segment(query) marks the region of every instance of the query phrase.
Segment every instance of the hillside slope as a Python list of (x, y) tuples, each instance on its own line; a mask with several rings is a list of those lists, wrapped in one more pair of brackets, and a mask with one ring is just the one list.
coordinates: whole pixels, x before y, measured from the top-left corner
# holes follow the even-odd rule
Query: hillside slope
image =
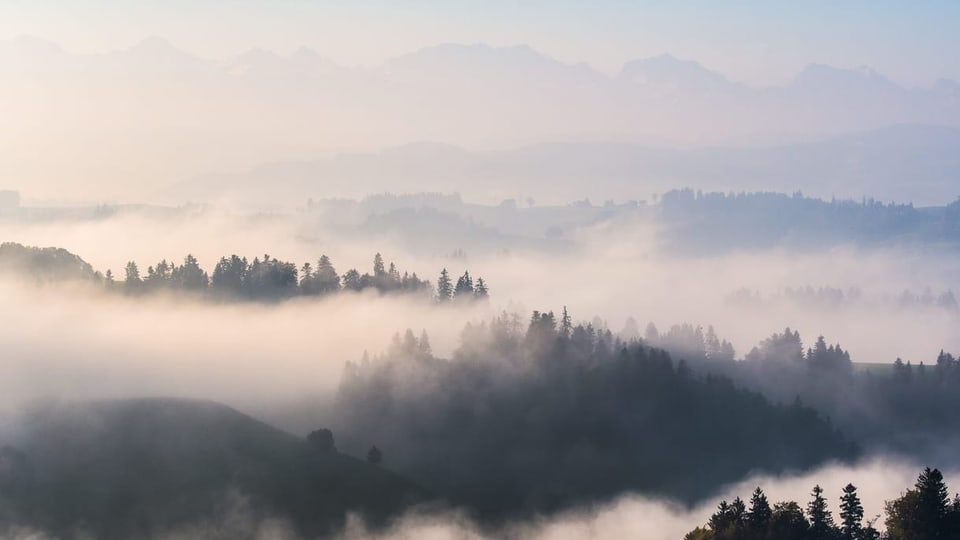
[(287, 520), (299, 533), (312, 536), (336, 531), (351, 511), (377, 522), (428, 497), (422, 489), (394, 474), (343, 454), (321, 452), (303, 440), (213, 402), (166, 399), (138, 399), (46, 406), (26, 414), (20, 435), (0, 452), (0, 487), (3, 521), (40, 528), (57, 535), (71, 535), (81, 530), (99, 538), (127, 538), (153, 535), (200, 522), (229, 518), (231, 500), (244, 499), (243, 518)]

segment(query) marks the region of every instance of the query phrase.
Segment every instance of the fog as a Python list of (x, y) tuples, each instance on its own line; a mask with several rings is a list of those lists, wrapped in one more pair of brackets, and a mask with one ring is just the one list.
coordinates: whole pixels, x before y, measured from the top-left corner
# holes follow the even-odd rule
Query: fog
[[(439, 540), (483, 540), (495, 538), (519, 538), (540, 540), (595, 539), (636, 537), (648, 540), (673, 540), (681, 538), (698, 524), (703, 525), (715, 510), (715, 505), (711, 504), (688, 508), (665, 501), (627, 494), (612, 502), (526, 523), (507, 526), (493, 530), (479, 526), (460, 513), (417, 510), (399, 518), (384, 531), (370, 531), (359, 517), (352, 518), (339, 540), (401, 540), (416, 539)], [(808, 500), (813, 485), (820, 485), (824, 490), (834, 516), (839, 512), (838, 495), (846, 484), (852, 483), (859, 488), (867, 521), (883, 513), (884, 502), (896, 498), (915, 482), (918, 468), (911, 463), (887, 459), (875, 459), (855, 466), (828, 465), (801, 475), (778, 477), (754, 475), (717, 493), (717, 499), (732, 500), (736, 496), (746, 497), (759, 485), (772, 502), (794, 500), (802, 503)], [(283, 519), (252, 517), (247, 500), (240, 494), (233, 494), (225, 500), (223, 513), (208, 521), (181, 527), (153, 538), (157, 540), (171, 540), (191, 538), (225, 538), (240, 536), (262, 540), (295, 540), (299, 537)], [(20, 540), (49, 538), (42, 531), (21, 528), (7, 531), (9, 538)], [(958, 471), (945, 471), (946, 481), (955, 483)], [(878, 519), (875, 525), (883, 531), (883, 519)]]
[[(103, 297), (90, 291), (78, 293), (51, 286), (38, 289), (7, 284), (8, 294), (1, 311), (9, 322), (3, 329), (26, 346), (44, 333), (51, 316), (63, 321), (59, 340), (42, 342), (32, 356), (43, 357), (42, 346), (57, 347), (49, 356), (76, 350), (72, 358), (58, 360), (81, 366), (89, 348), (112, 347), (113, 354), (92, 354), (113, 367), (135, 362), (157, 385), (165, 371), (176, 381), (180, 365), (229, 378), (249, 369), (250, 382), (266, 383), (275, 378), (301, 382), (304, 366), (324, 367), (328, 382), (345, 361), (381, 351), (395, 332), (426, 329), (439, 353), (451, 350), (465, 322), (483, 320), (505, 309), (525, 317), (533, 309), (559, 312), (565, 305), (576, 320), (591, 321), (597, 316), (615, 333), (632, 317), (642, 330), (651, 321), (663, 332), (676, 323), (711, 326), (742, 355), (767, 336), (788, 326), (798, 330), (808, 345), (820, 334), (850, 350), (855, 362), (890, 363), (896, 358), (931, 364), (939, 350), (960, 350), (957, 311), (932, 305), (903, 306), (896, 300), (905, 290), (914, 293), (956, 291), (960, 258), (951, 251), (843, 246), (821, 250), (778, 249), (704, 256), (683, 256), (664, 252), (656, 243), (657, 225), (643, 221), (603, 223), (576, 229), (566, 250), (473, 251), (465, 245), (465, 258), (451, 256), (453, 248), (424, 239), (399, 242), (390, 232), (341, 237), (339, 231), (314, 228), (311, 221), (285, 215), (253, 217), (215, 212), (176, 218), (155, 218), (131, 215), (86, 222), (0, 225), (4, 239), (30, 245), (65, 247), (103, 271), (111, 268), (120, 280), (127, 260), (137, 261), (142, 270), (162, 259), (178, 261), (191, 252), (209, 272), (220, 257), (234, 253), (251, 258), (265, 254), (301, 264), (327, 254), (341, 273), (350, 268), (368, 269), (375, 253), (433, 282), (441, 268), (482, 276), (491, 286), (491, 303), (466, 309), (436, 310), (426, 302), (395, 297), (347, 296), (321, 300), (303, 299), (268, 305), (220, 305), (184, 299)], [(808, 287), (857, 288), (860, 296), (840, 305), (805, 303), (778, 297), (784, 290)], [(256, 367), (266, 353), (273, 358), (262, 369), (279, 373), (260, 381)], [(737, 302), (735, 294), (743, 289), (767, 299), (762, 302)], [(220, 371), (232, 359), (246, 359), (227, 372)], [(290, 362), (289, 369), (277, 370), (278, 362)], [(168, 364), (180, 357), (185, 364)]]
[[(626, 495), (609, 504), (495, 531), (483, 530), (461, 516), (454, 515), (440, 516), (408, 515), (386, 533), (371, 533), (363, 530), (362, 523), (355, 524), (355, 529), (346, 533), (343, 539), (374, 538), (396, 540), (427, 538), (439, 540), (452, 539), (520, 538), (540, 540), (592, 539), (633, 537), (654, 540), (671, 540), (681, 538), (697, 525), (703, 525), (716, 509), (714, 504), (685, 508), (660, 500), (653, 500), (635, 495)], [(918, 468), (903, 461), (875, 459), (855, 466), (830, 465), (803, 474), (780, 477), (752, 476), (722, 490), (715, 498), (731, 501), (737, 495), (746, 500), (758, 485), (762, 488), (771, 502), (793, 500), (805, 505), (814, 484), (823, 487), (835, 517), (839, 513), (838, 500), (842, 488), (849, 483), (856, 485), (861, 494), (867, 520), (882, 514), (885, 501), (894, 499), (915, 482)], [(957, 476), (956, 472), (944, 472), (948, 482)], [(882, 519), (877, 522), (878, 529), (883, 527)]]
[[(944, 60), (920, 55), (949, 49), (951, 9), (900, 16), (900, 8), (827, 10), (716, 15), (664, 6), (470, 7), (296, 6), (253, 2), (226, 16), (215, 3), (117, 10), (97, 3), (70, 11), (20, 2), (0, 9), (0, 119), (0, 529), (0, 537), (291, 538), (337, 535), (344, 540), (469, 539), (679, 538), (711, 516), (719, 502), (763, 487), (772, 503), (792, 499), (804, 507), (814, 483), (823, 486), (835, 516), (841, 487), (856, 483), (869, 521), (912, 485), (923, 466), (944, 467), (948, 482), (960, 482), (955, 453), (960, 354), (960, 85)], [(889, 35), (911, 36), (914, 44), (863, 45)], [(233, 23), (198, 35), (199, 20)], [(950, 527), (960, 528), (960, 498), (950, 511)]]

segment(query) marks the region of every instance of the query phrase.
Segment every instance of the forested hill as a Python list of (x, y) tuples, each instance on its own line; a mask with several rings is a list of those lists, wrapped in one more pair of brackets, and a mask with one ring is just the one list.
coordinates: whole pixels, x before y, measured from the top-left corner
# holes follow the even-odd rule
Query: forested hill
[(196, 258), (188, 254), (180, 265), (164, 259), (142, 271), (135, 261), (129, 261), (124, 270), (124, 280), (118, 281), (110, 269), (101, 274), (78, 256), (60, 248), (40, 248), (5, 242), (0, 247), (0, 270), (21, 278), (43, 282), (85, 281), (102, 285), (107, 291), (135, 295), (163, 292), (198, 294), (222, 300), (245, 300), (274, 301), (297, 297), (319, 297), (345, 292), (376, 291), (383, 294), (411, 294), (440, 302), (486, 300), (490, 290), (484, 278), (471, 276), (469, 269), (459, 276), (452, 276), (445, 267), (439, 273), (435, 289), (430, 280), (419, 278), (417, 273), (402, 272), (392, 261), (388, 266), (380, 252), (374, 255), (372, 272), (361, 273), (354, 267), (340, 276), (329, 257), (321, 255), (315, 267), (310, 261), (298, 267), (295, 263), (281, 260), (266, 254), (251, 261), (236, 254), (220, 258), (211, 274), (204, 270)]
[(942, 207), (917, 208), (910, 204), (886, 204), (870, 199), (859, 201), (828, 201), (805, 197), (799, 193), (788, 195), (777, 193), (742, 193), (738, 194), (706, 193), (687, 189), (667, 192), (661, 198), (659, 218), (664, 226), (662, 243), (667, 248), (699, 253), (721, 252), (731, 249), (757, 249), (785, 245), (796, 247), (820, 247), (844, 243), (858, 246), (897, 245), (913, 246), (949, 244), (960, 249), (960, 199)]
[(627, 490), (662, 495), (685, 501), (699, 500), (721, 486), (754, 471), (801, 470), (830, 460), (854, 457), (856, 449), (814, 410), (795, 404), (774, 405), (759, 394), (736, 388), (728, 378), (698, 375), (663, 351), (637, 343), (620, 343), (608, 332), (597, 332), (590, 326), (572, 325), (568, 317), (535, 312), (528, 324), (508, 315), (464, 329), (461, 345), (449, 360), (432, 355), (428, 339), (409, 333), (383, 355), (346, 365), (335, 410), (337, 443), (354, 452), (361, 451), (370, 433), (377, 433), (377, 443), (396, 469), (486, 520), (531, 515), (609, 499)]
[(670, 351), (675, 357), (684, 359), (695, 372), (730, 378), (739, 386), (760, 392), (774, 402), (787, 403), (798, 400), (829, 417), (842, 432), (869, 450), (894, 451), (904, 455), (960, 468), (960, 459), (954, 450), (960, 441), (960, 416), (953, 413), (960, 408), (960, 360), (950, 352), (941, 350), (927, 359), (890, 358), (885, 362), (859, 366), (853, 363), (856, 354), (820, 336), (805, 344), (798, 331), (787, 328), (764, 339), (739, 359), (729, 343), (717, 336), (711, 327), (705, 332), (688, 324), (674, 326), (663, 333), (650, 324), (645, 333), (644, 342)]
[(71, 537), (80, 531), (97, 539), (158, 537), (179, 531), (184, 537), (192, 537), (189, 527), (212, 527), (231, 538), (254, 538), (259, 520), (284, 519), (306, 538), (333, 532), (342, 526), (349, 512), (363, 515), (376, 524), (429, 497), (425, 490), (387, 470), (293, 436), (216, 403), (173, 399), (139, 399), (59, 404), (37, 408), (23, 417), (23, 430), (0, 441), (0, 526), (29, 526), (59, 537)]
[(25, 246), (14, 243), (1, 243), (0, 248), (0, 273), (10, 273), (41, 282), (67, 281), (69, 280), (98, 281), (101, 277), (91, 265), (78, 256), (62, 248), (49, 247), (43, 248)]

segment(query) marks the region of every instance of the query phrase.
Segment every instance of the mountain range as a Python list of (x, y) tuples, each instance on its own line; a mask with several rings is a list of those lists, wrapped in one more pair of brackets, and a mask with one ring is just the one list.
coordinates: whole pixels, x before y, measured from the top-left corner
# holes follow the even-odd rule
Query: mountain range
[(798, 192), (821, 198), (857, 199), (869, 198), (921, 205), (944, 205), (960, 196), (956, 180), (960, 170), (960, 128), (907, 124), (829, 137), (819, 141), (765, 146), (672, 148), (617, 142), (575, 142), (534, 144), (507, 150), (479, 152), (448, 145), (423, 143), (390, 148), (377, 152), (345, 153), (329, 159), (282, 161), (260, 165), (244, 173), (203, 175), (164, 190), (160, 197), (170, 202), (229, 202), (251, 208), (302, 206), (308, 198), (361, 197), (371, 193), (456, 192), (471, 201), (495, 204), (507, 199), (544, 204), (564, 204), (592, 197), (592, 202), (643, 200), (654, 203), (658, 194), (681, 187), (724, 192), (759, 191)]
[(503, 149), (532, 144), (607, 141), (658, 146), (701, 146), (806, 141), (899, 124), (960, 125), (960, 82), (945, 79), (925, 88), (905, 88), (869, 68), (846, 69), (812, 64), (783, 87), (756, 88), (733, 82), (695, 62), (666, 55), (628, 62), (618, 74), (606, 75), (585, 64), (566, 64), (528, 47), (448, 44), (425, 48), (365, 69), (341, 66), (306, 48), (286, 56), (255, 49), (223, 61), (200, 59), (155, 36), (124, 50), (94, 55), (73, 55), (48, 42), (29, 37), (0, 42), (0, 113), (5, 120), (0, 132), (0, 185), (17, 188), (29, 182), (40, 196), (52, 191), (61, 196), (77, 194), (103, 196), (124, 197), (142, 194), (139, 186), (166, 184), (209, 171), (241, 171), (262, 162), (308, 158), (343, 150), (366, 151), (418, 141), (438, 141), (477, 150)]

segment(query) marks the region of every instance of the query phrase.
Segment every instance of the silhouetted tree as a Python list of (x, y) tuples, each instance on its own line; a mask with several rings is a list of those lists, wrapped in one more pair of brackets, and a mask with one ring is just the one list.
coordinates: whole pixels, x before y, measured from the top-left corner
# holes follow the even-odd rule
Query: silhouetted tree
[(849, 484), (843, 488), (843, 495), (841, 496), (840, 513), (840, 518), (841, 522), (840, 526), (841, 538), (844, 540), (860, 540), (863, 535), (863, 531), (862, 522), (864, 514), (864, 510), (854, 485)]
[(812, 495), (813, 499), (808, 503), (807, 512), (809, 518), (811, 539), (816, 540), (829, 540), (834, 536), (835, 528), (831, 512), (828, 507), (826, 500), (823, 496), (823, 490), (818, 484), (813, 488)]
[(769, 526), (772, 515), (772, 511), (770, 505), (766, 496), (758, 485), (751, 497), (750, 508), (747, 515), (747, 523), (755, 535), (759, 535), (765, 533)]

